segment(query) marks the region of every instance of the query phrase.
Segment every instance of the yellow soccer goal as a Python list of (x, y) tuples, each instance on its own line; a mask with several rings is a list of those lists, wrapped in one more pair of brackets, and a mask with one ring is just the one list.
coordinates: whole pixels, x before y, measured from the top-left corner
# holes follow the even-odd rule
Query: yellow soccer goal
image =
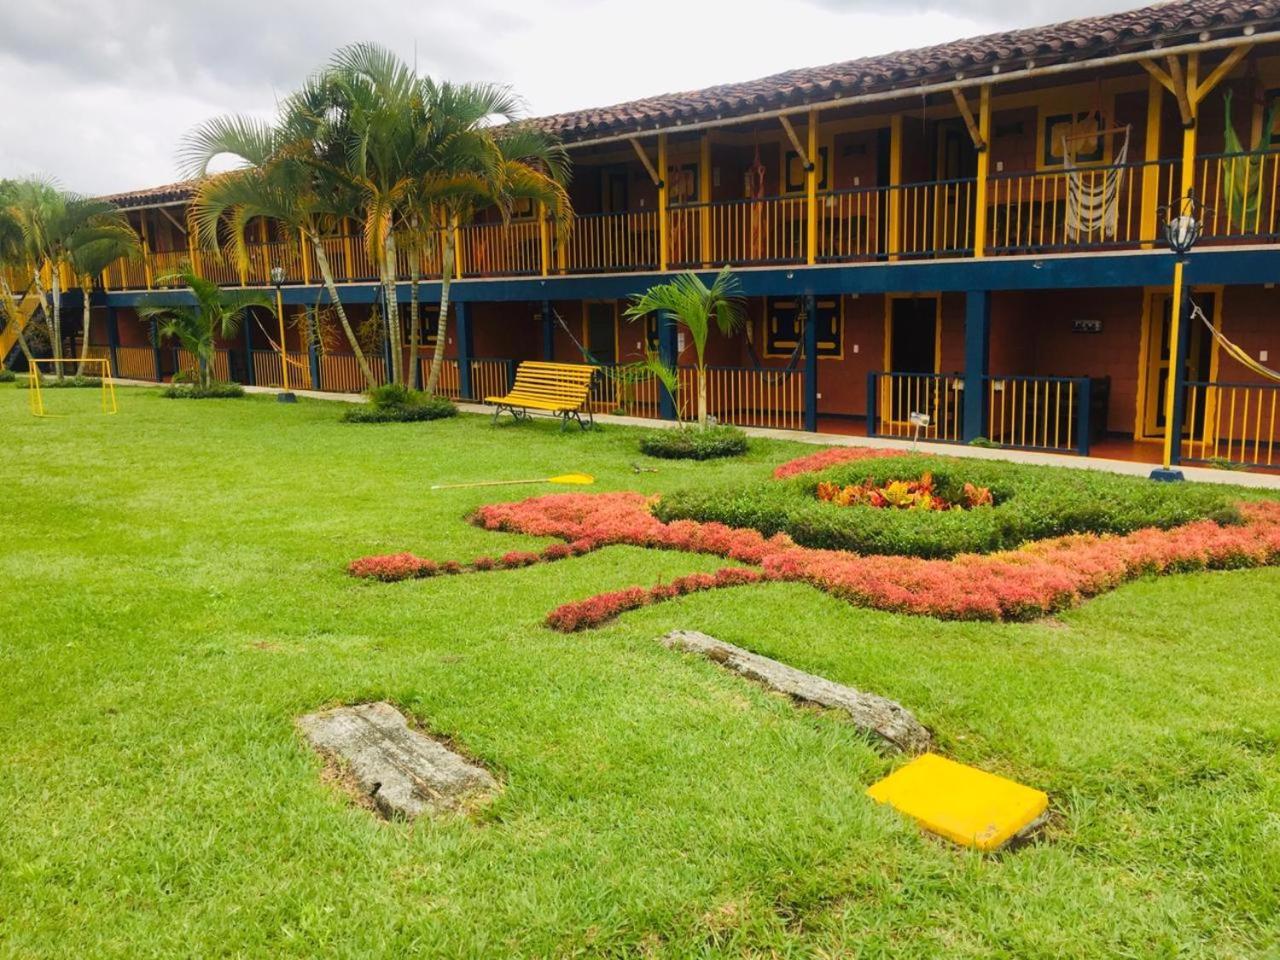
[(38, 358), (33, 361), (35, 367), (28, 374), (28, 394), (30, 410), (33, 415), (38, 417), (55, 416), (46, 412), (42, 384), (41, 367), (47, 365), (57, 369), (63, 366), (84, 363), (87, 372), (97, 371), (101, 381), (101, 409), (103, 414), (117, 414), (118, 408), (114, 384), (111, 374), (109, 361), (104, 358), (68, 358), (58, 359)]

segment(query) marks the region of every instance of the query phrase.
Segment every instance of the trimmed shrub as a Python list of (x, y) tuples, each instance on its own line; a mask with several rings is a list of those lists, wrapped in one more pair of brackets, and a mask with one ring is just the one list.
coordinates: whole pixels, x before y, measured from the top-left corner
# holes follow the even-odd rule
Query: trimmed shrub
[(243, 397), (245, 393), (243, 386), (237, 383), (214, 381), (207, 387), (202, 387), (197, 384), (172, 384), (163, 391), (163, 397), (174, 399), (218, 399)]
[[(60, 380), (55, 376), (46, 374), (41, 376), (40, 385), (42, 389), (47, 388), (53, 389), (62, 388), (101, 388), (102, 382), (101, 377), (79, 376), (68, 376)], [(24, 382), (19, 387), (26, 387), (28, 383)]]
[(16, 380), (16, 373), (12, 370), (5, 368), (0, 368), (0, 383), (13, 382)]
[(693, 427), (652, 431), (644, 436), (639, 444), (642, 453), (656, 458), (705, 460), (737, 456), (745, 453), (748, 448), (748, 437), (741, 429), (727, 425), (720, 425), (704, 429)]
[(369, 405), (350, 407), (342, 416), (342, 421), (349, 423), (381, 423), (429, 421), (456, 416), (458, 411), (454, 403), (450, 399), (412, 390), (401, 384), (388, 384), (369, 391)]
[[(1227, 524), (1240, 522), (1240, 513), (1225, 490), (1197, 484), (1155, 484), (1143, 478), (1118, 476), (1103, 472), (911, 455), (865, 459), (785, 480), (728, 489), (709, 487), (680, 491), (664, 496), (654, 507), (655, 516), (664, 521), (689, 519), (757, 530), (768, 536), (786, 532), (798, 545), (859, 553), (944, 558), (963, 553), (984, 553), (1013, 548), (1030, 541), (1071, 534), (1125, 534), (1146, 527), (1167, 529), (1204, 518)], [(900, 511), (861, 506), (843, 507), (817, 499), (819, 483), (852, 484), (915, 480), (928, 471), (940, 496), (952, 502), (963, 500), (965, 483), (990, 489), (995, 504), (961, 511)]]

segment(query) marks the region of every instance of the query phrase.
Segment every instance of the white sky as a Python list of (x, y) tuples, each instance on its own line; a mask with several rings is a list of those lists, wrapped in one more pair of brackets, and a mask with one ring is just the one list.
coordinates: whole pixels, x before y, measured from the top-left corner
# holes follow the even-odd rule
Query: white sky
[(546, 114), (766, 75), (780, 71), (935, 43), (981, 33), (1140, 6), (1141, 0), (739, 0), (579, 0), (240, 0), (0, 0), (0, 177), (50, 174), (67, 188), (93, 194), (158, 185), (176, 179), (174, 152), (184, 132), (206, 117), (229, 112), (270, 114), (276, 98), (325, 61), (336, 47), (362, 39), (386, 44), (437, 77), (508, 82), (527, 100), (531, 114)]

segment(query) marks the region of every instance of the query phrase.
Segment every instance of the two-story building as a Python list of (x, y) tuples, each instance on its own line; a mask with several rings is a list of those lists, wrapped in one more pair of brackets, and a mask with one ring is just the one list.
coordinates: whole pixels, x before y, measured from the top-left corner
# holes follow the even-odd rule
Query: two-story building
[[(460, 398), (502, 391), (516, 363), (533, 358), (623, 366), (653, 350), (687, 363), (684, 339), (666, 323), (630, 324), (620, 314), (627, 298), (675, 271), (734, 268), (749, 299), (750, 322), (741, 334), (712, 343), (711, 412), (723, 422), (905, 437), (915, 432), (911, 413), (927, 415), (926, 438), (1157, 459), (1167, 427), (1164, 400), (1171, 376), (1179, 386), (1182, 459), (1275, 466), (1279, 385), (1265, 370), (1279, 357), (1280, 151), (1272, 149), (1271, 106), (1280, 96), (1280, 0), (1177, 0), (1129, 12), (982, 37), (543, 118), (537, 122), (562, 137), (573, 159), (573, 230), (561, 242), (533, 209), (461, 228), (446, 388)], [(93, 296), (98, 345), (121, 376), (163, 380), (192, 360), (155, 340), (133, 308), (184, 260), (228, 285), (268, 285), (272, 266), (285, 267), (291, 379), (305, 388), (357, 391), (363, 385), (340, 337), (293, 321), (325, 298), (307, 250), (266, 222), (245, 274), (188, 240), (185, 212), (191, 185), (178, 184), (112, 197), (136, 225), (147, 250), (144, 260), (109, 270)], [(1170, 342), (1172, 255), (1163, 235), (1169, 209), (1191, 194), (1199, 203), (1200, 240), (1188, 258), (1183, 349)], [(219, 375), (261, 385), (282, 380), (272, 318), (261, 318), (220, 351)], [(354, 228), (326, 242), (351, 315), (365, 319), (380, 298), (376, 270)], [(671, 416), (655, 382), (607, 374), (599, 381), (599, 409)], [(423, 262), (425, 300), (439, 301), (438, 264)], [(408, 344), (385, 344), (374, 365), (384, 371), (388, 352)], [(1233, 358), (1226, 344), (1238, 345), (1252, 364)]]

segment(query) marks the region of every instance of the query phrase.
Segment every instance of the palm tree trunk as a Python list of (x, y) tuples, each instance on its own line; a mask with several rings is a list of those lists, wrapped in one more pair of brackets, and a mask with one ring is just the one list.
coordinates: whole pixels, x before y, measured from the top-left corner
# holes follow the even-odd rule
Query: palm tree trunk
[(396, 257), (396, 248), (394, 235), (389, 229), (384, 242), (384, 257), (383, 276), (387, 334), (391, 343), (392, 382), (404, 384), (403, 367), (403, 347), (396, 291), (397, 270)]
[(82, 341), (79, 361), (77, 365), (76, 376), (80, 377), (84, 375), (85, 365), (89, 356), (91, 311), (90, 293), (91, 283), (88, 277), (81, 281), (82, 299)]
[(410, 272), (411, 276), (410, 337), (410, 365), (409, 377), (411, 389), (417, 390), (421, 388), (421, 367), (419, 356), (421, 327), (420, 316), (420, 299), (419, 292), (420, 274), (418, 258), (416, 254), (411, 258)]
[(700, 361), (697, 368), (697, 389), (698, 421), (701, 429), (706, 429), (708, 425), (707, 420), (707, 388), (705, 367)]
[[(18, 303), (7, 281), (0, 277), (0, 299), (3, 303), (9, 323), (14, 325), (18, 344), (28, 364), (28, 370), (35, 372), (35, 358), (26, 339), (23, 327), (19, 324), (18, 313)], [(5, 358), (0, 357), (0, 362)]]
[(311, 239), (317, 264), (320, 270), (325, 288), (329, 295), (346, 337), (355, 357), (360, 370), (366, 381), (368, 389), (375, 389), (377, 383), (346, 315), (323, 244), (319, 238), (313, 235)]
[(425, 392), (433, 395), (436, 393), (442, 368), (447, 337), (447, 324), (450, 301), (450, 287), (455, 261), (454, 234), (452, 230), (445, 228), (442, 255), (442, 269), (441, 296), (437, 329), (431, 368)]

